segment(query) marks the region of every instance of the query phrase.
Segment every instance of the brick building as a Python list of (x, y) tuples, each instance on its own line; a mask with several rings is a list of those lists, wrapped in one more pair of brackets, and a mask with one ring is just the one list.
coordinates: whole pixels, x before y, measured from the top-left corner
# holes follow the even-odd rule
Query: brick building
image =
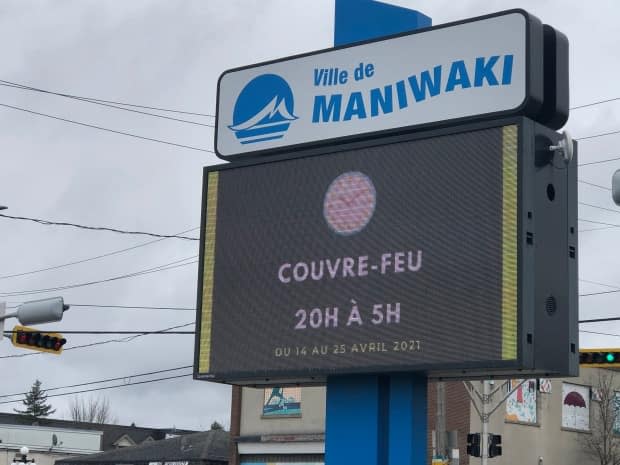
[[(231, 465), (285, 464), (289, 463), (324, 464), (325, 436), (325, 387), (285, 388), (279, 398), (272, 388), (262, 389), (234, 386), (232, 393), (231, 418)], [(466, 439), (470, 424), (470, 401), (466, 390), (461, 382), (445, 382), (446, 426), (447, 431), (457, 431), (460, 461), (460, 465), (465, 465), (469, 463), (466, 453)], [(432, 432), (435, 427), (436, 409), (436, 384), (428, 383), (428, 440), (429, 462), (432, 451)]]

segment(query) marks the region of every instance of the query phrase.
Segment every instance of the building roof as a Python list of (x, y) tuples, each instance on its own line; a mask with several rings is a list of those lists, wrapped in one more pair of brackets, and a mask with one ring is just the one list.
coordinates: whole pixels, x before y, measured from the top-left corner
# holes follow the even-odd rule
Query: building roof
[(50, 427), (67, 428), (77, 430), (94, 430), (103, 432), (102, 444), (101, 445), (103, 451), (113, 449), (117, 447), (116, 443), (125, 436), (129, 437), (135, 444), (140, 444), (149, 439), (158, 440), (164, 440), (167, 434), (185, 435), (196, 431), (169, 429), (151, 428), (121, 425), (80, 422), (50, 418), (41, 418), (34, 420), (26, 415), (6, 413), (0, 413), (0, 424)]
[(209, 464), (224, 464), (228, 463), (230, 451), (230, 436), (228, 432), (221, 430), (212, 430), (210, 431), (185, 435), (165, 440), (151, 442), (136, 446), (110, 450), (106, 452), (56, 460), (55, 465), (81, 465), (146, 464), (153, 462), (183, 462)]

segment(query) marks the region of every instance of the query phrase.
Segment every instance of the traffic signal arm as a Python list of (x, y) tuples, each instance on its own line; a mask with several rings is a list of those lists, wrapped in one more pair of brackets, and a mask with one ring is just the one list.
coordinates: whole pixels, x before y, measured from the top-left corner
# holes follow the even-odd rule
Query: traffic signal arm
[(57, 333), (44, 332), (33, 328), (22, 326), (17, 326), (13, 329), (12, 338), (12, 344), (16, 347), (22, 348), (59, 355), (62, 351), (66, 340), (61, 334)]

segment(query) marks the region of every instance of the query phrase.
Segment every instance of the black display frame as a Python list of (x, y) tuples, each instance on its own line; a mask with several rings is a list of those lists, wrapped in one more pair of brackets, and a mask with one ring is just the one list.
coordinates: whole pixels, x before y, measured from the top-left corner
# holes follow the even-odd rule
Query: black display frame
[[(212, 172), (283, 161), (277, 157), (251, 159), (206, 167), (204, 169), (199, 261), (196, 331), (194, 362), (194, 378), (231, 384), (259, 386), (288, 385), (316, 385), (325, 383), (327, 376), (362, 373), (395, 373), (415, 371), (432, 378), (447, 378), (466, 379), (522, 377), (528, 375), (538, 375), (547, 377), (574, 376), (578, 373), (577, 284), (576, 250), (577, 246), (576, 155), (568, 166), (558, 168), (556, 157), (548, 149), (550, 143), (557, 144), (561, 136), (553, 131), (523, 117), (512, 117), (392, 136), (370, 141), (357, 141), (322, 149), (321, 156), (337, 156), (338, 152), (388, 144), (424, 139), (516, 124), (518, 137), (517, 158), (517, 358), (513, 360), (492, 360), (439, 365), (435, 364), (418, 365), (372, 366), (342, 370), (324, 370), (252, 372), (230, 372), (225, 376), (199, 372), (199, 361), (201, 334), (205, 232), (208, 174)], [(533, 192), (539, 190), (534, 177), (543, 169), (552, 170), (550, 175), (565, 176), (565, 195), (568, 206), (566, 224), (553, 225), (559, 233), (566, 234), (566, 242), (552, 246), (556, 253), (559, 248), (572, 248), (572, 262), (568, 258), (565, 280), (567, 286), (561, 285), (560, 292), (566, 291), (568, 301), (566, 314), (558, 315), (564, 319), (548, 322), (536, 312), (538, 295), (545, 284), (546, 249), (535, 247), (531, 224), (532, 211), (537, 212), (537, 202), (545, 202), (544, 198), (538, 199)], [(536, 333), (557, 339), (557, 344), (552, 341), (535, 344)], [(537, 265), (541, 269), (540, 276), (531, 276)], [(296, 156), (313, 157), (315, 152)], [(547, 158), (544, 164), (539, 165), (542, 156)], [(568, 328), (567, 332), (558, 332), (560, 328)], [(551, 229), (546, 223), (544, 229)]]

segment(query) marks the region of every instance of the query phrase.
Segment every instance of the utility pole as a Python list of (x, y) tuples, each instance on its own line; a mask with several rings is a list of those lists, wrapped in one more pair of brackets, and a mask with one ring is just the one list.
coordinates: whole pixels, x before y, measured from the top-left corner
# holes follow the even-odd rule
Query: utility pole
[(436, 429), (435, 427), (436, 435), (436, 453), (439, 458), (444, 459), (446, 456), (446, 425), (445, 420), (446, 416), (445, 393), (445, 383), (439, 380), (436, 384)]
[[(510, 384), (508, 380), (496, 387), (488, 380), (481, 381), (482, 387), (482, 393), (479, 392), (470, 381), (463, 381), (467, 393), (477, 414), (480, 418), (482, 430), (479, 444), (480, 448), (479, 455), (474, 455), (481, 458), (481, 465), (487, 465), (489, 456), (489, 422), (492, 415), (518, 388), (524, 384), (527, 379), (523, 379), (520, 383), (514, 386), (510, 390)], [(505, 387), (508, 387), (507, 391), (495, 405), (491, 407), (493, 396)], [(501, 455), (501, 436), (496, 435), (498, 440), (496, 443), (499, 446), (495, 453), (495, 456)], [(491, 390), (492, 385), (495, 389)], [(478, 407), (478, 400), (480, 404)]]
[(483, 387), (483, 391), (481, 403), (481, 409), (482, 431), (480, 443), (481, 449), (481, 465), (487, 465), (488, 459), (488, 442), (489, 420), (490, 417), (489, 408), (491, 400), (490, 387), (490, 383), (487, 379), (482, 381)]

